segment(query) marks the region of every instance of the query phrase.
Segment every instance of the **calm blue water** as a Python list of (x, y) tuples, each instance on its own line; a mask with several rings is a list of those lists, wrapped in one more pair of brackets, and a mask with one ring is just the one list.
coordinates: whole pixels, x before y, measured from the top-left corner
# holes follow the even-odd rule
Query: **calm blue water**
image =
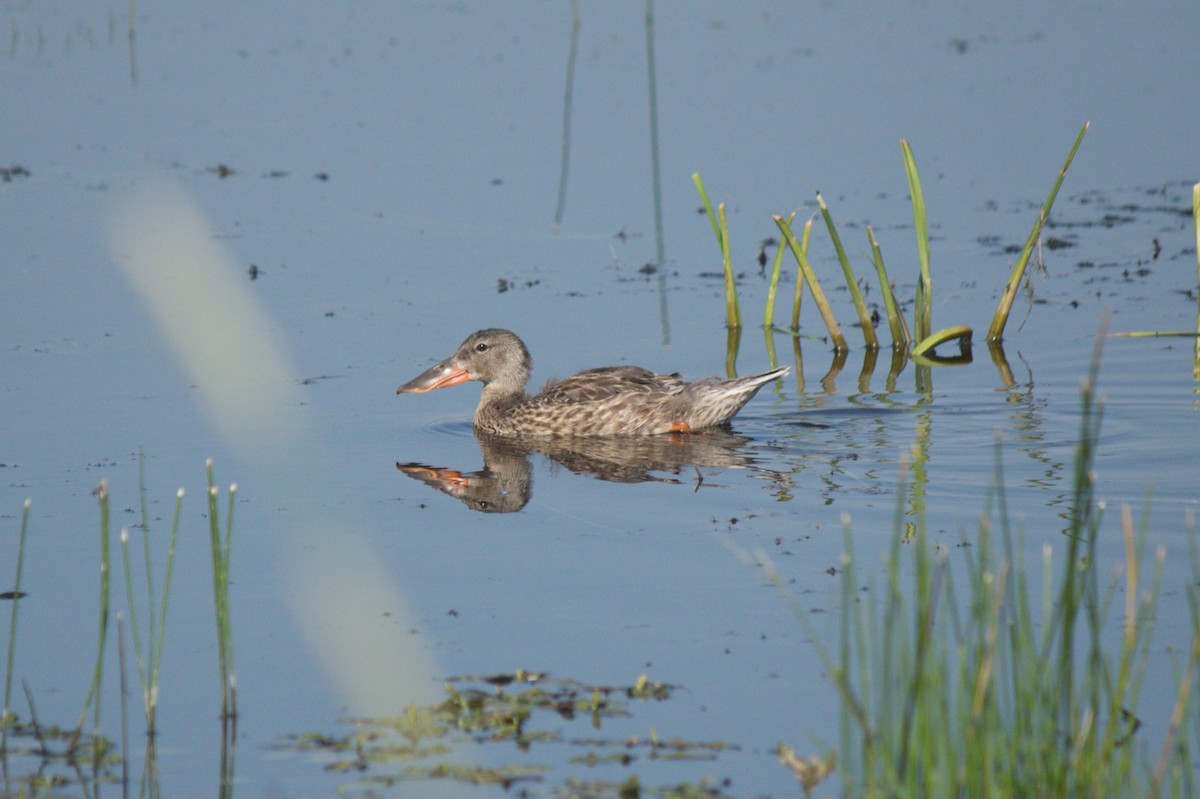
[[(805, 605), (833, 610), (843, 514), (850, 515), (861, 560), (873, 564), (889, 540), (902, 456), (924, 440), (931, 530), (948, 546), (975, 529), (1001, 448), (1011, 513), (1023, 521), (1033, 557), (1047, 541), (1059, 551), (1083, 377), (1105, 312), (1112, 330), (1195, 330), (1197, 273), (1189, 194), (1200, 158), (1194, 90), (1200, 10), (1194, 3), (1029, 2), (1010, 4), (656, 4), (654, 30), (662, 235), (656, 236), (643, 5), (583, 5), (568, 112), (564, 115), (572, 15), (568, 4), (309, 4), (276, 10), (225, 2), (139, 6), (131, 49), (126, 4), (6, 3), (0, 11), (0, 167), (25, 167), (0, 186), (0, 419), (0, 575), (12, 570), (21, 502), (33, 497), (16, 663), (46, 721), (74, 722), (94, 658), (98, 546), (94, 486), (108, 478), (118, 527), (138, 525), (136, 452), (144, 447), (155, 536), (165, 532), (177, 487), (187, 490), (162, 678), (159, 764), (164, 795), (208, 794), (217, 786), (218, 692), (203, 496), (203, 459), (214, 456), (220, 484), (239, 483), (232, 592), (241, 714), (237, 766), (238, 796), (329, 795), (346, 778), (269, 747), (287, 732), (336, 729), (345, 714), (390, 714), (407, 700), (438, 695), (443, 676), (531, 669), (598, 683), (627, 684), (644, 672), (684, 690), (604, 730), (614, 736), (658, 734), (739, 744), (712, 764), (638, 767), (644, 783), (729, 777), (734, 796), (793, 796), (796, 785), (772, 754), (781, 739), (805, 753), (836, 737), (836, 699), (805, 636), (762, 573), (737, 554), (765, 549)], [(888, 388), (886, 359), (860, 381), (863, 357), (829, 238), (817, 228), (810, 251), (854, 349), (836, 378), (825, 342), (803, 338), (801, 372), (763, 391), (733, 426), (749, 468), (683, 467), (641, 484), (600, 480), (540, 453), (517, 460), (533, 487), (517, 514), (480, 514), (396, 470), (397, 461), (479, 472), (486, 458), (467, 426), (478, 387), (397, 398), (393, 388), (445, 356), (474, 328), (500, 324), (520, 332), (535, 355), (535, 381), (615, 362), (703, 377), (726, 368), (719, 254), (690, 179), (699, 170), (714, 202), (727, 202), (745, 317), (738, 371), (765, 369), (770, 359), (757, 327), (766, 288), (755, 259), (777, 213), (812, 214), (817, 188), (830, 204), (857, 272), (874, 285), (864, 225), (873, 225), (902, 300), (912, 297), (916, 253), (898, 140), (913, 143), (931, 216), (936, 327), (971, 324), (980, 345), (1002, 284), (1075, 135), (1092, 122), (1045, 232), (1072, 246), (1045, 250), (1032, 305), (1021, 297), (1005, 340), (1011, 383), (978, 345), (971, 366), (937, 369), (919, 390), (911, 364)], [(1151, 664), (1170, 676), (1168, 651), (1185, 647), (1186, 514), (1196, 512), (1200, 398), (1191, 339), (1107, 340), (1099, 380), (1106, 404), (1096, 492), (1110, 507), (1102, 552), (1121, 556), (1117, 507), (1154, 495), (1149, 544), (1168, 548), (1167, 589)], [(164, 179), (202, 215), (203, 241), (220, 247), (225, 295), (188, 287), (164, 313), (150, 310), (149, 289), (117, 265), (133, 258), (118, 232), (165, 227), (169, 203), (135, 199)], [(257, 354), (279, 366), (232, 379), (244, 392), (223, 405), (212, 385)], [(181, 234), (166, 235), (150, 261), (173, 267), (194, 252)], [(1161, 730), (1171, 697), (1149, 682), (1142, 721)], [(116, 653), (111, 653), (104, 727), (116, 734)], [(574, 753), (561, 745), (530, 756), (556, 765)], [(790, 338), (774, 336), (777, 361), (795, 365)], [(792, 269), (788, 266), (776, 319), (788, 319)], [(819, 319), (805, 307), (803, 332), (820, 336)], [(517, 754), (484, 750), (480, 760), (509, 763)]]

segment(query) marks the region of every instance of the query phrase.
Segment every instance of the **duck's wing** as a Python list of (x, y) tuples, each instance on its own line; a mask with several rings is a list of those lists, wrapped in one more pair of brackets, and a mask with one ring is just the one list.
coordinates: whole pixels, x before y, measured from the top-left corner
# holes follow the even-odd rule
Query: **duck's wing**
[(686, 385), (679, 374), (661, 375), (640, 367), (628, 366), (611, 366), (587, 370), (563, 379), (549, 382), (535, 398), (540, 402), (563, 403), (591, 402), (600, 401), (638, 394), (676, 394), (682, 391)]

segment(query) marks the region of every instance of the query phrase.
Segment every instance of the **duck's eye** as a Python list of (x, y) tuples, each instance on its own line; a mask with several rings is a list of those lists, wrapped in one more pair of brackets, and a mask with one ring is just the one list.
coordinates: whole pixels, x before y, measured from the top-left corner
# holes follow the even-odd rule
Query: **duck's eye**
[(475, 348), (477, 352), (484, 352), (489, 349), (489, 345), (485, 342), (479, 342)]

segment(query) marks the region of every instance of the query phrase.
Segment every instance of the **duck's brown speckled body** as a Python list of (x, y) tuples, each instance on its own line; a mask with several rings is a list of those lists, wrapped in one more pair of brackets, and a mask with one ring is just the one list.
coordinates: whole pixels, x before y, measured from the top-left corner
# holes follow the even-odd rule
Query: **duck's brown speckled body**
[(789, 374), (787, 366), (750, 377), (728, 380), (712, 378), (693, 383), (685, 382), (678, 374), (660, 375), (638, 367), (618, 366), (591, 369), (548, 384), (535, 396), (525, 392), (533, 362), (523, 342), (510, 331), (493, 328), (475, 332), (464, 341), (453, 355), (397, 389), (397, 393), (424, 392), (478, 379), (485, 385), (473, 420), (477, 432), (506, 436), (617, 436), (688, 432), (723, 424), (733, 417), (766, 382)]

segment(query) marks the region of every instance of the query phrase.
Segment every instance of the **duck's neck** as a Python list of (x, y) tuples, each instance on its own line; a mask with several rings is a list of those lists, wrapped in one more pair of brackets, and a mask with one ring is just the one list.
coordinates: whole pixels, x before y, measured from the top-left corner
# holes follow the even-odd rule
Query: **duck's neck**
[(474, 425), (478, 428), (491, 431), (496, 430), (498, 425), (514, 408), (525, 400), (527, 396), (523, 388), (504, 384), (498, 381), (484, 385), (479, 404), (474, 415)]

